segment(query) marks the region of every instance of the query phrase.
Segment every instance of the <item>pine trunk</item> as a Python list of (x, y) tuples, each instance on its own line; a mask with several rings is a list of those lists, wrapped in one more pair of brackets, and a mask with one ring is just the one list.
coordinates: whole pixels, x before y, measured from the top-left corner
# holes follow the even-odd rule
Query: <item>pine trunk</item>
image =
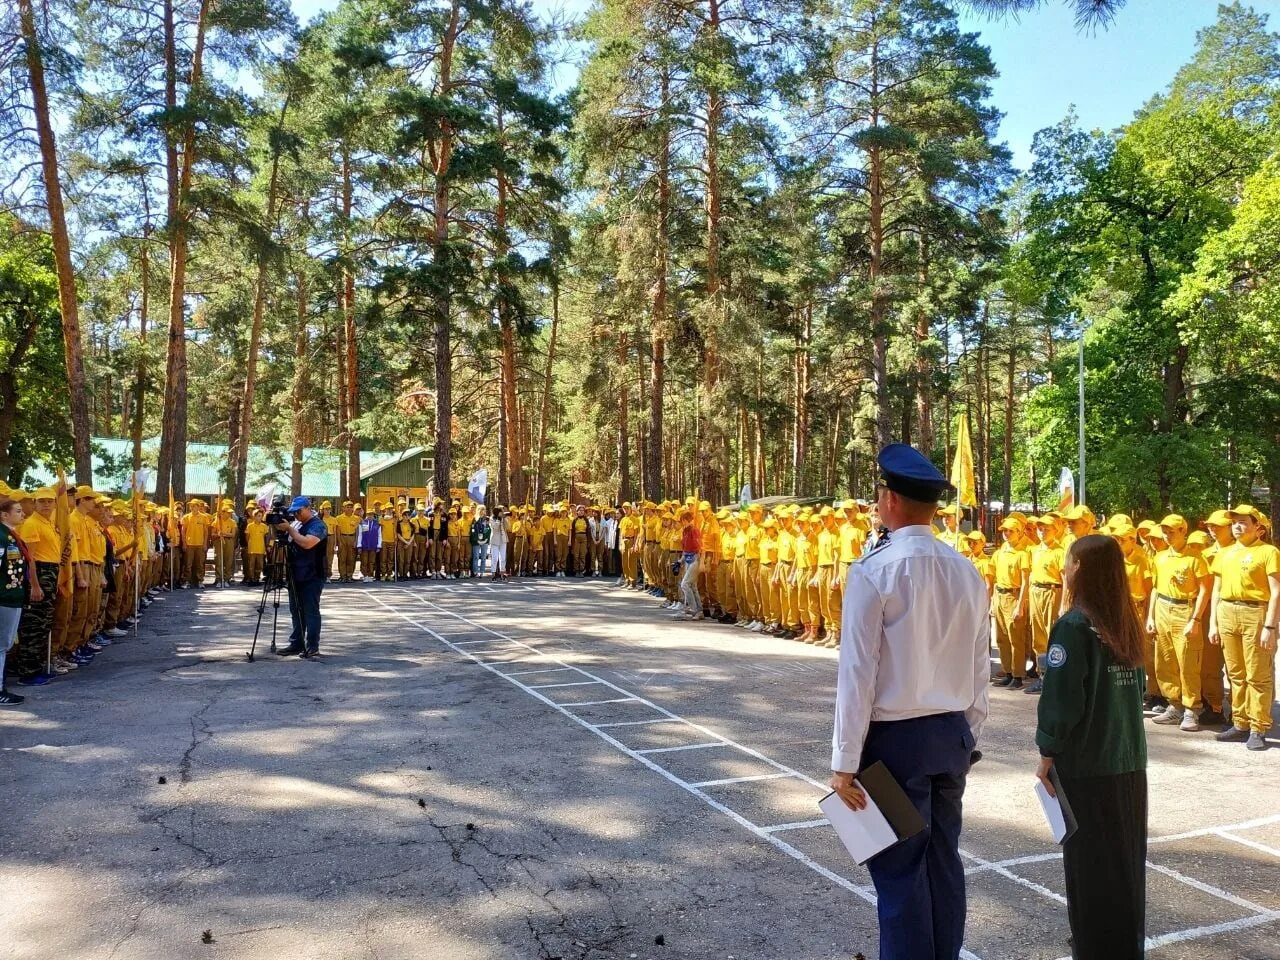
[(295, 363), (294, 380), (291, 393), (292, 433), (291, 494), (295, 497), (302, 494), (303, 466), (306, 443), (306, 398), (308, 391), (309, 367), (309, 340), (307, 326), (307, 301), (308, 297), (306, 274), (299, 268), (294, 272), (297, 291), (295, 339)]
[(552, 392), (552, 376), (559, 322), (559, 278), (558, 270), (552, 274), (552, 313), (541, 403), (537, 466), (535, 477), (535, 489), (532, 501), (535, 506), (540, 506), (543, 502), (545, 487), (544, 471), (546, 443), (549, 423), (550, 403)]
[(56, 135), (52, 126), (44, 70), (44, 61), (31, 0), (18, 0), (19, 18), (24, 44), (41, 157), (41, 164), (58, 285), (59, 302), (68, 384), (76, 483), (92, 484), (92, 465), (90, 445), (91, 429), (75, 279), (59, 173)]
[(665, 378), (665, 335), (667, 331), (670, 209), (670, 182), (671, 142), (669, 110), (670, 88), (669, 69), (664, 65), (661, 83), (661, 126), (657, 176), (658, 212), (654, 293), (651, 322), (651, 368), (649, 430), (644, 496), (656, 502), (663, 497), (663, 429)]
[[(433, 207), (434, 223), (431, 244), (436, 276), (433, 325), (435, 389), (435, 415), (434, 486), (439, 495), (447, 498), (452, 478), (452, 357), (451, 292), (448, 281), (450, 190), (449, 178), (455, 135), (454, 123), (446, 112), (440, 121), (435, 159)], [(451, 99), (453, 88), (452, 62), (458, 38), (461, 13), (459, 0), (452, 0), (448, 20), (442, 38), (438, 67), (438, 87), (441, 100), (447, 102)]]

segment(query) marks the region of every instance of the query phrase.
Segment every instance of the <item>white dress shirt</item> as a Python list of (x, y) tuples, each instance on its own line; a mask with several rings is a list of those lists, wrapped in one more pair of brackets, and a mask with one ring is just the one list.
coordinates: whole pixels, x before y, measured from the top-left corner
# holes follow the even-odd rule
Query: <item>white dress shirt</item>
[(948, 712), (963, 712), (976, 740), (988, 714), (988, 688), (990, 677), (989, 612), (985, 583), (970, 560), (935, 538), (931, 527), (919, 524), (892, 531), (888, 543), (849, 566), (843, 599), (832, 761), (833, 771), (857, 772), (870, 721), (895, 721)]

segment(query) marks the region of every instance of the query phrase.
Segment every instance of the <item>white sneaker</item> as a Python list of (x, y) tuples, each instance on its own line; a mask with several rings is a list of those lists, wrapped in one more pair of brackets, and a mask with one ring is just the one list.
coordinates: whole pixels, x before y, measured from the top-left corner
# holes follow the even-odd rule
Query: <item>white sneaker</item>
[(690, 618), (695, 621), (702, 621), (706, 619), (705, 615), (700, 612)]
[(1186, 732), (1198, 732), (1201, 728), (1196, 711), (1192, 710), (1185, 710), (1180, 725), (1180, 730)]
[(124, 637), (128, 635), (126, 631), (116, 626), (105, 632), (107, 637)]
[(755, 621), (747, 628), (752, 632), (761, 632), (763, 629), (763, 625), (760, 621)]

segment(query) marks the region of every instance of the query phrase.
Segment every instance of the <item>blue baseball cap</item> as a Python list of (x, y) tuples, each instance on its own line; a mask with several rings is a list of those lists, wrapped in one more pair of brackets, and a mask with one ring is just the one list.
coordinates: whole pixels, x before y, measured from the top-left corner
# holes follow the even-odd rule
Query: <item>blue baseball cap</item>
[(311, 508), (312, 504), (309, 498), (303, 496), (299, 496), (294, 498), (289, 507), (290, 512), (295, 512), (303, 508)]

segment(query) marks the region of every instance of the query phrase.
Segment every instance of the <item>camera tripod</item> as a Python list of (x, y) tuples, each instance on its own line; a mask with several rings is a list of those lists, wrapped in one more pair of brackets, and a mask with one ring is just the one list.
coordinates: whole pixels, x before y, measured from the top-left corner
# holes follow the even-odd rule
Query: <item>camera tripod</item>
[(257, 619), (250, 651), (246, 655), (249, 663), (255, 660), (256, 645), (262, 625), (263, 618), (269, 595), (272, 601), (273, 611), (270, 652), (275, 653), (277, 649), (277, 629), (281, 590), (288, 588), (287, 537), (283, 540), (274, 539), (267, 547), (263, 570), (263, 587), (257, 611)]

